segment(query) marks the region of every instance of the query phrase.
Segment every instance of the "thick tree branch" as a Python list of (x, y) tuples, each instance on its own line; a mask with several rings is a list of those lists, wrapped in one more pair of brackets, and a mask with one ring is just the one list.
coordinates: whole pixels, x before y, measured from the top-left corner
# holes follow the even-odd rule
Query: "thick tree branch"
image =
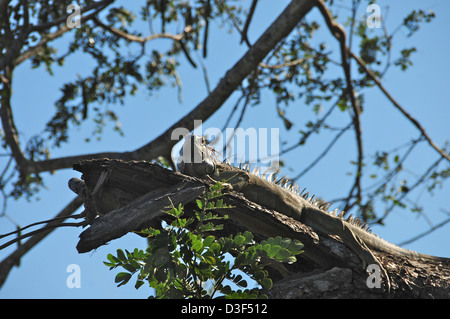
[(164, 215), (164, 211), (170, 206), (171, 201), (177, 205), (180, 203), (185, 204), (193, 201), (201, 195), (205, 189), (203, 185), (185, 187), (189, 184), (182, 182), (169, 189), (163, 188), (146, 194), (142, 196), (128, 205), (113, 211), (102, 217), (95, 219), (89, 228), (80, 234), (80, 240), (77, 246), (78, 253), (84, 253), (103, 245), (112, 240), (123, 236), (129, 232), (141, 230), (149, 227), (157, 217)]
[(28, 166), (29, 161), (25, 157), (21, 149), (20, 144), (18, 133), (14, 121), (13, 117), (13, 113), (11, 109), (12, 81), (12, 69), (9, 65), (5, 67), (4, 77), (1, 84), (1, 90), (0, 101), (1, 105), (0, 112), (0, 116), (4, 133), (6, 143), (9, 147), (11, 151), (12, 155), (16, 162), (19, 172), (23, 173), (22, 169)]

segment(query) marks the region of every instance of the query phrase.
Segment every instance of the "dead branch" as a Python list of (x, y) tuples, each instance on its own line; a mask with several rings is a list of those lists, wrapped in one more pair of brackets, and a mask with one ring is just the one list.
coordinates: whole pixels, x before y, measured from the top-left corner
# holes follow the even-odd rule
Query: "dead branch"
[[(347, 211), (351, 209), (354, 204), (361, 202), (362, 195), (361, 194), (361, 182), (363, 163), (363, 154), (362, 133), (360, 121), (360, 108), (356, 101), (351, 77), (351, 73), (349, 59), (349, 51), (346, 44), (346, 34), (342, 26), (339, 25), (333, 18), (323, 2), (321, 0), (317, 0), (314, 2), (324, 18), (329, 29), (333, 36), (338, 40), (340, 45), (342, 65), (347, 86), (347, 94), (349, 98), (353, 112), (353, 121), (356, 141), (358, 151), (357, 160), (357, 170), (354, 184), (348, 196), (348, 199), (343, 210)], [(354, 197), (353, 193), (356, 189), (356, 201), (350, 205), (350, 199)]]
[[(25, 242), (21, 244), (18, 248), (0, 263), (0, 287), (2, 286), (6, 279), (12, 267), (19, 264), (22, 257), (24, 255), (31, 249), (36, 245), (50, 233), (55, 229), (53, 228), (40, 232), (38, 232)], [(56, 215), (56, 218), (63, 217), (68, 217), (74, 213), (82, 204), (83, 202), (81, 198), (77, 196), (77, 197), (72, 200), (60, 213)], [(49, 226), (53, 226), (58, 224), (63, 221), (53, 221), (48, 223), (45, 227)]]
[(435, 149), (441, 156), (450, 161), (450, 155), (444, 150), (437, 146), (419, 122), (400, 105), (385, 88), (380, 81), (376, 76), (366, 65), (362, 59), (355, 54), (353, 52), (349, 51), (350, 56), (354, 59), (365, 72), (375, 83), (385, 95), (400, 112), (418, 129), (427, 141), (431, 147)]
[(181, 41), (187, 33), (191, 32), (193, 28), (186, 27), (183, 33), (177, 34), (172, 34), (166, 33), (156, 34), (150, 35), (146, 37), (137, 36), (132, 34), (130, 34), (118, 29), (107, 25), (102, 22), (95, 16), (94, 20), (97, 25), (106, 30), (130, 42), (145, 43), (157, 39), (165, 38), (166, 39), (171, 39), (175, 41)]
[[(392, 290), (388, 293), (376, 288), (370, 289), (366, 284), (368, 275), (362, 267), (359, 258), (337, 237), (319, 233), (298, 221), (249, 201), (239, 193), (231, 193), (224, 196), (224, 201), (235, 208), (217, 212), (228, 215), (229, 219), (224, 221), (224, 228), (220, 235), (226, 236), (247, 230), (251, 231), (257, 240), (279, 236), (299, 239), (305, 246), (305, 251), (294, 264), (278, 266), (274, 269), (283, 269), (282, 273), (275, 270), (269, 271), (275, 283), (273, 288), (267, 292), (271, 298), (303, 298), (307, 297), (330, 298), (449, 298), (450, 266), (443, 261), (414, 261), (378, 252), (374, 252), (390, 276)], [(101, 189), (92, 206), (102, 207), (102, 213), (81, 236), (77, 248), (80, 252), (89, 251), (132, 230), (138, 230), (164, 218), (162, 210), (166, 210), (170, 198), (175, 206), (181, 203), (188, 205), (210, 185), (210, 183), (174, 172), (144, 161), (125, 161), (105, 159), (81, 162), (74, 167), (81, 172), (88, 188), (92, 191), (98, 183), (99, 178), (107, 171), (109, 175), (102, 184)]]

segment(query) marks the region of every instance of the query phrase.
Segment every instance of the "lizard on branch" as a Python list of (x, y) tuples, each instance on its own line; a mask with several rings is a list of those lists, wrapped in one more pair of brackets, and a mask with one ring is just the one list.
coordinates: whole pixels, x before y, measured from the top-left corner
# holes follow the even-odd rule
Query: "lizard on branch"
[(423, 254), (396, 246), (369, 232), (367, 228), (352, 218), (343, 219), (344, 212), (338, 214), (338, 210), (328, 213), (329, 204), (308, 197), (308, 193), (298, 192), (296, 187), (285, 180), (274, 182), (271, 177), (267, 178), (258, 174), (245, 169), (241, 169), (219, 160), (213, 153), (213, 148), (208, 146), (204, 137), (193, 135), (186, 135), (184, 145), (180, 152), (180, 157), (178, 161), (178, 167), (181, 173), (195, 177), (228, 183), (233, 190), (242, 193), (247, 199), (267, 208), (272, 209), (288, 216), (326, 235), (336, 235), (361, 259), (364, 270), (369, 264), (375, 264), (379, 266), (386, 280), (385, 284), (389, 290), (389, 277), (372, 251), (379, 251), (387, 254), (414, 260), (429, 260), (450, 263), (450, 259)]

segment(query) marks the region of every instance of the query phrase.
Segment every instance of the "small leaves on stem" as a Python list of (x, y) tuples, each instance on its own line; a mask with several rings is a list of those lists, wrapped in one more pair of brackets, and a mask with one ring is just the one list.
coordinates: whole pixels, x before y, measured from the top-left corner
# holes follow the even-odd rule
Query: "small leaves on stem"
[[(218, 183), (209, 188), (196, 202), (196, 208), (192, 217), (184, 218), (184, 207), (180, 204), (176, 207), (172, 202), (166, 214), (171, 216), (171, 223), (160, 229), (150, 228), (140, 232), (148, 237), (148, 246), (144, 251), (136, 248), (131, 252), (118, 249), (115, 256), (109, 253), (104, 264), (112, 270), (121, 266), (124, 270), (115, 276), (115, 282), (120, 286), (127, 284), (133, 276), (137, 274), (135, 289), (140, 288), (146, 281), (155, 292), (154, 298), (214, 298), (220, 296), (227, 298), (263, 298), (267, 296), (259, 293), (258, 286), (269, 290), (273, 284), (264, 268), (268, 259), (277, 262), (292, 263), (296, 261), (295, 255), (302, 253), (303, 246), (299, 241), (280, 237), (266, 239), (259, 243), (255, 242), (253, 234), (247, 231), (226, 237), (217, 237), (210, 234), (215, 231), (223, 229), (223, 225), (216, 222), (228, 218), (226, 215), (214, 213), (220, 210), (233, 208), (223, 202), (223, 191), (226, 187)], [(249, 280), (253, 282), (255, 288), (249, 289)]]

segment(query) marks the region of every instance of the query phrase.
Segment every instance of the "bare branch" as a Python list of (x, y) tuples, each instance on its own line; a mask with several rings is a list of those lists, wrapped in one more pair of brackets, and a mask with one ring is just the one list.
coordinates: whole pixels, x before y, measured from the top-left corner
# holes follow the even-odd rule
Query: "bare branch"
[[(28, 59), (39, 52), (45, 44), (56, 39), (60, 37), (64, 34), (73, 29), (68, 27), (68, 25), (64, 25), (54, 32), (49, 34), (44, 34), (38, 44), (30, 48), (21, 54), (15, 59), (14, 64), (16, 66)], [(80, 24), (97, 17), (95, 16), (107, 6), (101, 6), (91, 13), (85, 16), (80, 16)]]
[[(440, 157), (431, 165), (423, 175), (419, 177), (415, 183), (408, 187), (408, 191), (403, 193), (399, 196), (396, 199), (397, 202), (401, 202), (411, 191), (420, 185), (426, 180), (429, 175), (439, 164), (444, 158), (445, 157)], [(376, 221), (376, 223), (384, 224), (383, 223), (383, 222), (387, 217), (392, 210), (396, 207), (396, 203), (392, 203), (389, 208), (387, 208), (383, 216)]]
[(436, 225), (432, 227), (426, 231), (414, 237), (399, 244), (399, 246), (403, 246), (411, 243), (431, 233), (437, 229), (442, 227), (448, 223), (450, 222), (450, 218), (447, 218), (447, 219)]
[(253, 16), (257, 4), (257, 0), (253, 0), (251, 5), (250, 10), (247, 16), (247, 19), (245, 23), (244, 27), (242, 31), (242, 36), (240, 44), (241, 43), (245, 41), (245, 42), (249, 43), (247, 35), (249, 26)]
[[(51, 232), (53, 231), (53, 229), (49, 229), (42, 232), (36, 234), (24, 243), (20, 245), (17, 249), (0, 263), (0, 287), (2, 286), (6, 279), (10, 271), (14, 265), (18, 265), (22, 256), (25, 254), (37, 244)], [(57, 218), (66, 216), (68, 217), (74, 213), (83, 203), (82, 198), (77, 196), (57, 215), (54, 217)], [(54, 225), (60, 223), (60, 221), (48, 223), (45, 227)]]
[(366, 65), (363, 60), (352, 52), (349, 52), (350, 56), (356, 60), (359, 65), (366, 73), (376, 84), (385, 95), (402, 114), (419, 130), (428, 142), (441, 156), (450, 161), (450, 155), (444, 150), (438, 147), (429, 136), (425, 130), (418, 121), (401, 106), (390, 94), (382, 84), (376, 76)]
[(260, 63), (259, 66), (263, 68), (272, 69), (280, 69), (285, 67), (289, 67), (297, 65), (302, 64), (308, 60), (314, 58), (314, 56), (307, 56), (309, 57), (297, 59), (283, 63), (284, 64), (273, 65), (269, 65), (264, 63)]
[(177, 41), (181, 41), (187, 33), (191, 32), (192, 28), (188, 26), (185, 28), (184, 32), (179, 34), (175, 34), (163, 33), (150, 35), (146, 37), (142, 37), (127, 33), (123, 31), (113, 27), (107, 25), (102, 22), (95, 16), (94, 20), (97, 25), (106, 30), (128, 41), (133, 42), (145, 43), (152, 40), (159, 39), (163, 38), (170, 39)]
[[(19, 63), (15, 62), (13, 64), (17, 64), (21, 63), (25, 57), (20, 58), (20, 52), (26, 39), (30, 33), (35, 31), (42, 32), (49, 29), (54, 26), (58, 26), (59, 25), (67, 20), (70, 14), (65, 15), (53, 21), (39, 25), (32, 25), (27, 22), (28, 13), (28, 9), (27, 2), (25, 2), (24, 7), (24, 16), (25, 20), (20, 35), (17, 40), (14, 41), (12, 46), (8, 49), (3, 59), (0, 59), (0, 70), (4, 69), (6, 66), (19, 59)], [(115, 0), (105, 0), (100, 2), (95, 2), (92, 4), (85, 7), (81, 8), (81, 14), (95, 9), (93, 13), (89, 14), (88, 17), (82, 17), (82, 21), (85, 19), (91, 18), (100, 11), (105, 8)], [(44, 37), (44, 41), (41, 45), (47, 42)], [(54, 36), (58, 34), (59, 29), (54, 35)], [(64, 29), (68, 26), (65, 26), (60, 29)], [(37, 50), (38, 46), (33, 49)]]
[(22, 169), (28, 165), (28, 161), (25, 157), (21, 149), (20, 144), (18, 133), (14, 122), (13, 115), (11, 108), (11, 93), (12, 95), (11, 79), (12, 71), (8, 65), (5, 71), (6, 76), (8, 76), (7, 81), (3, 81), (2, 86), (0, 99), (1, 105), (0, 111), (0, 115), (6, 143), (9, 147), (14, 158), (17, 164), (19, 171), (23, 173)]
[(294, 178), (292, 178), (292, 181), (295, 181), (299, 179), (306, 173), (310, 171), (329, 151), (344, 133), (351, 127), (353, 123), (351, 122), (337, 134), (334, 138), (324, 150), (313, 162)]
[[(34, 25), (30, 26), (30, 32), (37, 31), (42, 31), (50, 29), (51, 27), (60, 25), (62, 23), (66, 22), (69, 17), (72, 14), (69, 14), (62, 16), (59, 18), (49, 22), (38, 25)], [(91, 4), (81, 8), (79, 12), (84, 13), (95, 9), (99, 11), (103, 9), (107, 6), (114, 2), (114, 0), (105, 0), (98, 2), (94, 2)]]
[[(360, 122), (360, 109), (356, 101), (351, 78), (351, 73), (349, 59), (349, 50), (346, 45), (346, 35), (344, 29), (337, 23), (333, 19), (327, 8), (321, 0), (316, 0), (315, 4), (320, 11), (333, 35), (339, 42), (341, 51), (342, 65), (344, 72), (347, 85), (347, 94), (350, 100), (353, 113), (353, 120), (358, 152), (357, 166), (357, 170), (355, 178), (355, 182), (349, 194), (347, 203), (344, 208), (346, 212), (355, 204), (361, 201), (361, 180), (363, 164), (363, 155), (362, 134)], [(354, 190), (356, 190), (356, 202), (350, 205), (350, 198), (352, 198)]]
[[(0, 239), (11, 235), (20, 233), (24, 230), (41, 224), (59, 220), (64, 220), (68, 218), (69, 217), (63, 216), (62, 217), (58, 217), (47, 220), (36, 222), (23, 227), (21, 227), (17, 230), (9, 233), (3, 234), (0, 235)], [(80, 214), (70, 216), (70, 218), (74, 218), (75, 219), (85, 217), (85, 216), (84, 212)], [(6, 245), (2, 245), (1, 247), (0, 245), (0, 250), (4, 248), (5, 246)], [(55, 225), (51, 225), (54, 227), (59, 227), (61, 226)], [(38, 230), (42, 232), (43, 229)], [(21, 238), (24, 238), (24, 236), (21, 236)], [(30, 236), (25, 236), (27, 237), (29, 237)], [(50, 226), (45, 226), (48, 227)]]
[(56, 225), (54, 225), (44, 226), (43, 228), (36, 230), (30, 232), (22, 235), (20, 233), (20, 229), (18, 232), (18, 236), (15, 238), (2, 245), (0, 245), (0, 250), (1, 250), (17, 242), (19, 242), (23, 239), (44, 232), (48, 230), (52, 230), (56, 228), (63, 227), (75, 227), (84, 226), (85, 222), (83, 220), (82, 222), (74, 223), (60, 223)]
[(38, 53), (46, 43), (58, 38), (71, 29), (66, 25), (56, 31), (50, 34), (44, 35), (43, 36), (39, 43), (32, 47), (31, 47), (27, 50), (18, 56), (14, 61), (14, 65), (16, 66)]

